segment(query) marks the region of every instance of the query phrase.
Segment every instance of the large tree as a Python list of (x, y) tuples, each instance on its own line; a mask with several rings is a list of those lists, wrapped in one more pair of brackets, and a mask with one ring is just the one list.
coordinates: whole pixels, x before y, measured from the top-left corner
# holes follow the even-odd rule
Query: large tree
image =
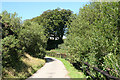
[(44, 12), (43, 13), (43, 14), (39, 16), (32, 19), (30, 20), (37, 22), (42, 25), (44, 26), (46, 33), (50, 36), (48, 37), (54, 36), (54, 41), (56, 37), (60, 39), (59, 40), (63, 41), (62, 40), (63, 36), (65, 32), (67, 25), (66, 24), (68, 21), (72, 13), (72, 11), (68, 9), (66, 10), (67, 9), (62, 9), (58, 8), (53, 10), (48, 10)]

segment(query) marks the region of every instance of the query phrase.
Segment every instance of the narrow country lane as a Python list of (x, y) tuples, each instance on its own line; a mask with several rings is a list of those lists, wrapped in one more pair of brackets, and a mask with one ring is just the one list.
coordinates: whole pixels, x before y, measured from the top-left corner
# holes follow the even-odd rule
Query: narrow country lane
[(30, 80), (32, 78), (69, 78), (68, 74), (67, 76), (68, 73), (64, 65), (61, 61), (54, 58), (48, 57), (45, 58), (47, 62), (46, 63), (42, 68), (37, 71), (37, 72), (27, 79), (28, 80)]

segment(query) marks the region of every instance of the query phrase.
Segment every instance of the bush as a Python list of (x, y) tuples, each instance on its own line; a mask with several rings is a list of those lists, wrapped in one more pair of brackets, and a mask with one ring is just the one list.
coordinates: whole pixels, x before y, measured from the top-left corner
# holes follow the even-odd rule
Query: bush
[(13, 66), (16, 62), (17, 60), (18, 62), (21, 56), (22, 50), (22, 49), (19, 43), (20, 42), (17, 38), (16, 40), (15, 37), (11, 35), (9, 36), (8, 36), (3, 39), (2, 40), (2, 61), (3, 59), (2, 63), (3, 67), (8, 67)]
[(37, 23), (32, 22), (28, 21), (25, 21), (22, 28), (21, 29), (19, 34), (19, 38), (21, 41), (21, 43), (24, 47), (25, 45), (25, 51), (34, 56), (40, 56), (38, 57), (43, 58), (45, 56), (45, 52), (44, 52), (46, 47), (47, 39), (45, 35), (44, 34), (44, 30), (42, 26), (41, 26)]
[[(46, 42), (47, 40), (45, 35), (44, 37), (44, 30), (41, 26), (36, 23), (31, 22), (29, 21), (25, 21), (22, 25), (21, 20), (17, 15), (16, 13), (12, 14), (13, 13), (8, 13), (7, 11), (3, 11), (1, 14), (2, 18), (0, 21), (0, 25), (2, 25), (2, 57), (2, 64), (3, 68), (2, 73), (2, 78), (13, 78), (18, 77), (16, 78), (26, 77), (31, 74), (31, 71), (37, 71), (35, 70), (38, 69), (37, 67), (42, 67), (38, 65), (42, 64), (43, 66), (42, 60), (41, 63), (37, 64), (36, 67), (35, 66), (28, 65), (23, 61), (22, 61), (24, 57), (26, 57), (24, 53), (28, 53), (27, 52), (33, 56), (38, 57), (35, 59), (39, 58), (43, 58), (45, 55)], [(27, 58), (26, 58), (26, 59), (30, 60)], [(33, 60), (32, 62), (34, 62), (34, 60)], [(35, 60), (35, 61), (39, 61), (37, 60)], [(26, 61), (29, 62), (30, 62), (30, 61)], [(35, 69), (32, 68), (37, 68)], [(1, 27), (0, 29), (1, 31)], [(1, 58), (1, 54), (0, 56)], [(0, 63), (1, 65), (1, 61)]]
[(14, 65), (14, 62), (19, 60), (20, 56), (21, 56), (22, 48), (20, 45), (20, 41), (17, 37), (18, 31), (19, 33), (20, 22), (20, 18), (16, 16), (18, 15), (16, 13), (12, 14), (7, 12), (8, 11), (3, 11), (1, 14), (2, 17), (0, 21), (1, 22), (2, 30), (2, 41), (1, 39), (2, 43), (2, 60), (3, 68), (6, 67)]
[(112, 53), (109, 54), (104, 57), (104, 62), (103, 66), (104, 64), (104, 69), (106, 69), (110, 72), (108, 73), (114, 76), (120, 77), (120, 57), (119, 59), (120, 55), (115, 55)]
[[(113, 56), (115, 57), (120, 51), (119, 46), (120, 48), (119, 41), (119, 31), (118, 26), (119, 28), (118, 17), (118, 3), (116, 2), (103, 2), (101, 3), (97, 2), (93, 2), (95, 3), (90, 3), (90, 4), (85, 6), (82, 8), (81, 8), (79, 13), (69, 26), (70, 26), (69, 31), (68, 29), (67, 39), (65, 43), (65, 45), (67, 45), (69, 49), (68, 53), (70, 54), (70, 58), (72, 62), (76, 62), (76, 61), (80, 62), (85, 61), (83, 62), (88, 62), (88, 63), (101, 69), (105, 70), (106, 67), (104, 65), (111, 67), (113, 69), (115, 69), (115, 67), (111, 66), (108, 65), (114, 63), (118, 64), (119, 60), (118, 58), (112, 62), (106, 60), (104, 60), (109, 58), (105, 57), (112, 53)], [(93, 72), (91, 68), (91, 74), (94, 74), (96, 78), (99, 75)], [(119, 74), (120, 76), (120, 73), (118, 72), (111, 74), (112, 75), (119, 77), (117, 74)], [(120, 66), (116, 66), (117, 70), (119, 67)], [(108, 62), (109, 64), (107, 64)]]

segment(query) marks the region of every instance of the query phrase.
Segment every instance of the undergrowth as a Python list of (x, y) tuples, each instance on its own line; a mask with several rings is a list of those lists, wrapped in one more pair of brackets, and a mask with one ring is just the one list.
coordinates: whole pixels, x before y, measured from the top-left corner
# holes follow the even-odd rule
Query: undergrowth
[(24, 78), (24, 79), (29, 77), (30, 76), (43, 66), (45, 64), (45, 60), (33, 57), (26, 53), (25, 53), (23, 57), (21, 57), (21, 59), (13, 65), (9, 67), (4, 67), (3, 70), (3, 76), (4, 74), (3, 80), (7, 78), (22, 78), (20, 79)]

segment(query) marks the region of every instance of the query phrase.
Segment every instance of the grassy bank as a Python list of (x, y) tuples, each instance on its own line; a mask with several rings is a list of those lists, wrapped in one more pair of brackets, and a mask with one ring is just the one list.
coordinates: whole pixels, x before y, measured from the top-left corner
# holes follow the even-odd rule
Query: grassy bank
[(66, 54), (67, 52), (67, 50), (62, 50), (64, 49), (60, 50), (62, 49), (56, 49), (49, 51), (52, 52), (63, 54)]
[[(62, 61), (62, 62), (67, 70), (68, 72), (68, 76), (71, 78), (85, 78), (87, 77), (83, 74), (85, 73), (83, 73), (79, 70), (75, 69), (72, 64), (70, 64), (67, 60), (60, 58), (52, 57), (57, 59), (61, 61)], [(52, 56), (47, 56), (50, 57)]]
[(39, 69), (45, 64), (45, 60), (33, 57), (28, 54), (24, 54), (24, 56), (19, 60), (21, 61), (15, 62), (17, 63), (11, 66), (12, 67), (7, 67), (3, 68), (3, 78), (27, 78), (37, 71)]

